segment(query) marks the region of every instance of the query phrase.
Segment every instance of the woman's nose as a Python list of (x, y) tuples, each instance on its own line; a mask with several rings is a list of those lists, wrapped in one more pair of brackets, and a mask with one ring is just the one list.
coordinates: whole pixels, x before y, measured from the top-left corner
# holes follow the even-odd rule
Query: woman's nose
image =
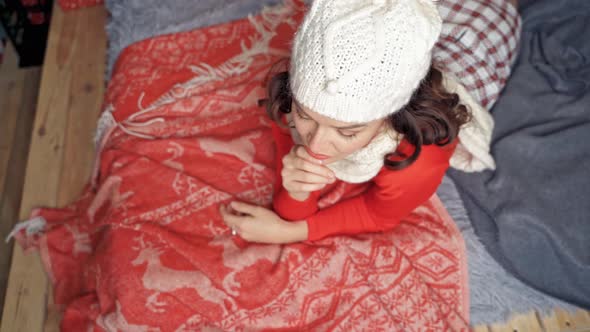
[(326, 139), (325, 132), (318, 127), (314, 131), (309, 133), (308, 141), (308, 145), (309, 149), (313, 152), (318, 154), (322, 154), (326, 153), (325, 149), (324, 148), (326, 144)]

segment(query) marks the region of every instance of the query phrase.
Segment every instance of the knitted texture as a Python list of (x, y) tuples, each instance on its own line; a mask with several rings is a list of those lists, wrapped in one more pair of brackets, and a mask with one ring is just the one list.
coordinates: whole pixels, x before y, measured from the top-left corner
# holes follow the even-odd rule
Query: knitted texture
[(363, 123), (384, 117), (397, 111), (406, 104), (430, 67), (432, 49), (440, 34), (442, 22), (434, 2), (427, 0), (384, 0), (378, 1), (356, 0), (315, 0), (312, 5), (302, 25), (297, 32), (293, 47), (290, 81), (292, 92), (299, 102), (318, 113), (339, 121), (355, 123)]

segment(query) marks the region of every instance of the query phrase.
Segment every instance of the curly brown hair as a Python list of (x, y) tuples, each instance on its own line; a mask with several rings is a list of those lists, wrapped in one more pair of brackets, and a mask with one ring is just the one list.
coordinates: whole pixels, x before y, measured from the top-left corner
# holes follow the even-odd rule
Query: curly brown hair
[[(453, 142), (457, 137), (461, 126), (471, 120), (471, 114), (465, 105), (461, 104), (458, 94), (448, 92), (443, 85), (443, 73), (433, 64), (419, 86), (413, 94), (409, 102), (404, 107), (387, 118), (388, 124), (397, 132), (404, 135), (404, 139), (415, 147), (413, 154), (409, 156), (398, 155), (395, 151), (385, 156), (384, 165), (391, 170), (400, 170), (412, 164), (419, 156), (423, 145), (435, 144), (439, 146), (444, 146)], [(289, 85), (289, 73), (285, 65), (288, 60), (282, 60), (273, 66), (267, 80), (267, 99), (260, 100), (259, 104), (266, 107), (266, 111), (271, 119), (282, 126), (281, 118), (285, 114), (291, 112), (292, 95)], [(399, 160), (399, 156), (407, 158)]]

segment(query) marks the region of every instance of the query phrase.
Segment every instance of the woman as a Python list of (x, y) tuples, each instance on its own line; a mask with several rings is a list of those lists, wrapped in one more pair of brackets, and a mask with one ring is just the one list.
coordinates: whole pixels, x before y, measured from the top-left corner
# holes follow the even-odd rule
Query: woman
[[(268, 243), (286, 243), (319, 239), (332, 235), (384, 231), (393, 228), (405, 217), (434, 194), (449, 165), (467, 171), (495, 168), (488, 151), (493, 121), (489, 115), (450, 74), (442, 72), (432, 60), (432, 50), (441, 33), (442, 22), (434, 2), (428, 0), (366, 1), (315, 0), (295, 38), (289, 71), (280, 72), (270, 80), (265, 105), (270, 116), (275, 122), (273, 132), (277, 147), (277, 182), (273, 204), (274, 212), (264, 208), (238, 202), (219, 208), (225, 223), (245, 240)], [(339, 200), (334, 205), (326, 198), (339, 190)]]

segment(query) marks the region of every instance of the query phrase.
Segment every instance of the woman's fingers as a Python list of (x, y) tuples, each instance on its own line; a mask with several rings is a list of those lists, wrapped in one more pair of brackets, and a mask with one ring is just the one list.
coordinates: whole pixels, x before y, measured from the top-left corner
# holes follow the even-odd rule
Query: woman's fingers
[(299, 182), (295, 182), (291, 185), (293, 193), (294, 192), (311, 192), (323, 189), (326, 185), (327, 184), (319, 184), (309, 183)]
[(333, 182), (336, 180), (333, 178), (329, 178), (305, 171), (297, 169), (283, 169), (281, 175), (285, 180), (285, 177), (289, 181), (309, 183), (318, 184), (328, 184)]
[(295, 160), (295, 168), (306, 172), (318, 175), (325, 178), (329, 180), (333, 180), (334, 176), (333, 172), (325, 166), (314, 164), (302, 159)]
[(311, 173), (306, 172), (298, 169), (291, 169), (283, 168), (281, 175), (283, 179), (283, 187), (288, 191), (292, 193), (303, 192), (310, 192), (322, 189), (328, 184), (334, 182), (334, 179), (328, 179), (322, 176)]
[(298, 157), (305, 160), (317, 165), (321, 165), (323, 164), (322, 160), (319, 160), (313, 157), (307, 153), (307, 151), (303, 145), (296, 145), (293, 149), (294, 154)]
[(283, 186), (290, 194), (307, 193), (319, 190), (323, 188), (328, 184), (332, 183), (336, 180), (333, 172), (319, 161), (309, 155), (303, 146), (298, 145), (292, 148), (291, 152), (283, 157), (283, 168), (281, 174)]
[(302, 170), (306, 172), (315, 174), (324, 177), (329, 180), (334, 179), (334, 173), (327, 167), (321, 164), (320, 161), (308, 155), (304, 148), (301, 146), (295, 146), (292, 151), (283, 158), (283, 162), (284, 168), (291, 169), (297, 169)]
[(229, 207), (223, 204), (220, 204), (219, 209), (219, 211), (225, 224), (234, 231), (235, 231), (239, 232), (241, 228), (241, 225), (247, 217), (248, 216), (242, 216), (235, 214), (230, 211)]
[(231, 208), (240, 213), (246, 214), (247, 215), (254, 216), (258, 215), (261, 208), (260, 206), (244, 203), (236, 201), (232, 201), (230, 204)]

